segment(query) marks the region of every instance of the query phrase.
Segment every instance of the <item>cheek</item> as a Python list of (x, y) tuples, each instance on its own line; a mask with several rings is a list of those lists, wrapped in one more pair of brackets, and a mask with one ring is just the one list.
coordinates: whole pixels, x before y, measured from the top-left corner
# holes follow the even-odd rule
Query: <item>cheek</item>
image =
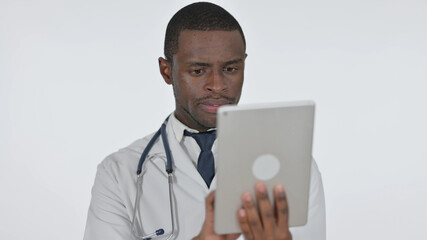
[(185, 97), (190, 99), (195, 98), (199, 95), (202, 90), (203, 92), (203, 79), (195, 79), (191, 77), (186, 74), (181, 74), (180, 79), (177, 83), (179, 84), (180, 92), (185, 95)]
[(243, 83), (243, 75), (241, 76), (237, 76), (239, 77), (234, 78), (230, 81), (230, 85), (229, 85), (233, 92), (238, 93), (240, 93), (242, 89)]
[(175, 81), (173, 85), (176, 100), (180, 102), (183, 105), (190, 105), (189, 102), (196, 97), (197, 91), (195, 91), (196, 87), (194, 83), (193, 83), (187, 79), (185, 79), (182, 77), (178, 78), (180, 79), (179, 81)]

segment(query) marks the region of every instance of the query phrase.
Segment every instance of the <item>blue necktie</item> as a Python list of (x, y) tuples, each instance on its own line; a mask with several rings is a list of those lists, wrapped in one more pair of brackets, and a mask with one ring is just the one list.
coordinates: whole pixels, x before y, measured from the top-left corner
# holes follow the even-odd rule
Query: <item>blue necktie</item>
[(211, 150), (213, 144), (216, 138), (216, 131), (214, 130), (212, 131), (196, 133), (192, 133), (187, 131), (183, 131), (185, 136), (190, 136), (194, 138), (198, 144), (201, 150), (200, 154), (198, 158), (197, 169), (202, 177), (209, 188), (212, 180), (215, 174), (214, 159), (213, 154)]

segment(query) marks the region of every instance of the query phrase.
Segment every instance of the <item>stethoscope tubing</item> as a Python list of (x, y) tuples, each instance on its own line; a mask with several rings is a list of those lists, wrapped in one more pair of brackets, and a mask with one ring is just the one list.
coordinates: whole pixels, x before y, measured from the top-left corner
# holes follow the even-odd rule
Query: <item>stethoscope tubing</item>
[[(151, 149), (159, 137), (161, 136), (167, 160), (166, 165), (166, 170), (168, 177), (169, 201), (170, 205), (171, 217), (171, 225), (172, 229), (167, 240), (169, 240), (174, 236), (175, 232), (175, 222), (174, 220), (175, 216), (174, 212), (173, 195), (173, 169), (172, 158), (169, 143), (167, 139), (166, 129), (166, 125), (169, 118), (169, 115), (162, 124), (158, 131), (154, 134), (141, 155), (138, 163), (137, 174), (137, 189), (134, 210), (134, 215), (132, 221), (132, 231), (137, 239), (148, 240), (152, 238), (153, 234), (146, 235), (141, 237), (136, 234), (135, 223), (137, 212), (139, 213), (139, 204), (141, 195), (142, 181), (142, 167)], [(162, 230), (163, 235), (163, 229), (159, 229), (155, 232)]]
[(139, 160), (137, 171), (137, 175), (140, 175), (142, 171), (142, 167), (147, 157), (149, 152), (159, 137), (161, 135), (167, 160), (166, 165), (166, 172), (168, 173), (172, 173), (173, 171), (172, 160), (169, 143), (167, 139), (166, 129), (166, 125), (169, 118), (169, 115), (162, 124), (158, 131), (155, 133), (147, 145), (142, 154)]

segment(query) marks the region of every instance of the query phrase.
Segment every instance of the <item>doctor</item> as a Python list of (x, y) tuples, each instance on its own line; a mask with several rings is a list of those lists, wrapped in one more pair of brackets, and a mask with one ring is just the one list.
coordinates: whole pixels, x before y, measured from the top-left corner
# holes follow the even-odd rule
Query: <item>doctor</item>
[[(90, 204), (84, 238), (86, 240), (118, 240), (143, 239), (142, 236), (151, 236), (156, 230), (163, 229), (164, 233), (159, 239), (271, 239), (296, 239), (325, 240), (325, 215), (323, 189), (320, 174), (314, 161), (312, 161), (308, 224), (302, 227), (289, 228), (287, 223), (288, 213), (285, 190), (280, 186), (275, 187), (275, 206), (271, 206), (264, 183), (260, 183), (255, 186), (256, 196), (246, 193), (242, 195), (242, 209), (236, 212), (243, 234), (217, 235), (213, 229), (214, 191), (216, 187), (216, 178), (214, 174), (216, 144), (213, 139), (213, 146), (203, 149), (201, 141), (195, 134), (215, 136), (216, 112), (220, 106), (239, 103), (243, 82), (246, 54), (246, 44), (243, 32), (237, 21), (225, 9), (210, 3), (194, 3), (183, 8), (174, 15), (167, 26), (164, 50), (165, 58), (158, 58), (160, 71), (165, 82), (172, 86), (175, 97), (176, 108), (167, 121), (165, 129), (173, 162), (172, 195), (169, 194), (168, 176), (164, 169), (167, 159), (162, 138), (156, 139), (142, 167), (142, 187), (137, 184), (137, 166), (142, 153), (154, 134), (143, 138), (107, 157), (98, 167)], [(138, 188), (142, 197), (136, 200)], [(256, 210), (255, 205), (259, 204), (260, 212)], [(137, 206), (139, 210), (135, 216), (134, 211)]]

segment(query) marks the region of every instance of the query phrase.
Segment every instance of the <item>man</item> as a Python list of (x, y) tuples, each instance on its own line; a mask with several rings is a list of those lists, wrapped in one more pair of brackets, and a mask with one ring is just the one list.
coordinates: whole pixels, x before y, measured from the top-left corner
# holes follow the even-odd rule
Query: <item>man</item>
[[(169, 200), (168, 177), (165, 172), (166, 154), (163, 147), (165, 142), (160, 138), (156, 139), (146, 158), (142, 171), (142, 186), (138, 185), (136, 171), (139, 159), (153, 135), (148, 136), (109, 156), (99, 165), (92, 196), (85, 233), (85, 240), (104, 239), (139, 239), (163, 227), (167, 236), (175, 226), (172, 239), (237, 239), (240, 234), (218, 235), (213, 231), (214, 213), (214, 190), (216, 186), (216, 179), (214, 175), (214, 160), (210, 157), (215, 155), (216, 143), (207, 150), (203, 149), (200, 136), (215, 135), (216, 113), (221, 105), (238, 104), (243, 83), (246, 54), (246, 44), (242, 29), (236, 20), (226, 11), (220, 7), (209, 3), (197, 3), (186, 6), (176, 13), (168, 24), (165, 40), (165, 58), (159, 58), (160, 73), (167, 84), (172, 85), (175, 97), (176, 108), (167, 121), (165, 129), (173, 160), (172, 211)], [(236, 213), (242, 232), (242, 236), (246, 239), (325, 239), (325, 221), (323, 189), (319, 172), (313, 160), (311, 177), (309, 218), (306, 226), (288, 229), (288, 211), (285, 192), (282, 186), (277, 186), (274, 190), (275, 205), (270, 204), (264, 183), (260, 183), (255, 186), (256, 196), (246, 193), (242, 195), (242, 208)], [(137, 189), (142, 192), (141, 198), (137, 200)], [(260, 210), (255, 209), (257, 203)]]

